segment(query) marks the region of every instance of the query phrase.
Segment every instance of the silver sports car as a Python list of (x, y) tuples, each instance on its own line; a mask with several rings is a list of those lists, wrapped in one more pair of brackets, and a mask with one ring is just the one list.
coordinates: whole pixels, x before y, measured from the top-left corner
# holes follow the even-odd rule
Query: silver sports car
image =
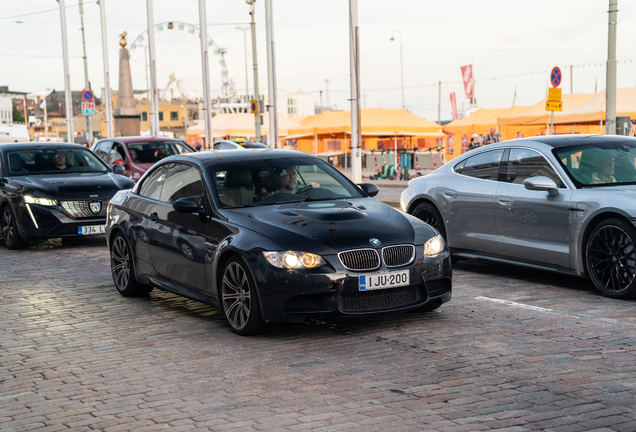
[(463, 154), (432, 173), (410, 181), (409, 186), (401, 195), (402, 210), (418, 217), (436, 228), (446, 239), (454, 258), (480, 258), (589, 277), (600, 292), (607, 297), (626, 299), (636, 297), (636, 139), (622, 136), (564, 135), (526, 138), (485, 146)]

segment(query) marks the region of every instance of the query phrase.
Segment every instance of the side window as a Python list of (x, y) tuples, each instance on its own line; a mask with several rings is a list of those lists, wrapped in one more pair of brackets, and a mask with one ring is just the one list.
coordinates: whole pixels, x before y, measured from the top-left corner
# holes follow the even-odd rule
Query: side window
[(160, 200), (171, 204), (178, 199), (188, 197), (198, 197), (204, 195), (203, 185), (198, 170), (195, 168), (186, 164), (178, 163), (167, 164), (167, 175), (162, 190)]
[(565, 187), (560, 178), (543, 155), (534, 150), (526, 149), (511, 149), (507, 165), (506, 183), (521, 184), (528, 178), (540, 176), (545, 176), (551, 179), (561, 188)]
[(124, 165), (124, 162), (125, 152), (121, 144), (117, 143), (114, 143), (111, 150), (109, 158), (109, 165), (116, 164), (120, 165)]
[(232, 150), (236, 148), (236, 147), (231, 144), (223, 142), (221, 142), (219, 143), (214, 145), (214, 149), (217, 150)]
[(466, 160), (464, 160), (462, 161), (456, 165), (455, 164), (454, 171), (457, 173), (461, 173), (464, 167)]
[(488, 151), (471, 157), (466, 160), (461, 170), (461, 174), (476, 178), (487, 180), (496, 181), (498, 180), (499, 170), (504, 150), (500, 149), (498, 150)]
[(96, 147), (95, 152), (95, 154), (108, 164), (109, 162), (109, 155), (112, 144), (112, 142), (108, 141), (104, 141), (106, 142), (102, 142)]
[(153, 171), (143, 182), (139, 190), (139, 195), (152, 199), (159, 200), (161, 195), (162, 189), (166, 175), (167, 170), (165, 166), (161, 166)]

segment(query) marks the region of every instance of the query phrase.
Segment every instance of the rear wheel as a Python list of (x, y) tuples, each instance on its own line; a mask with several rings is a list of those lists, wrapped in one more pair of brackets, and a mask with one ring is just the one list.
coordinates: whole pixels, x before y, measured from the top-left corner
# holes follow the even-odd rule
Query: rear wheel
[(27, 243), (20, 238), (17, 227), (17, 222), (13, 211), (10, 205), (6, 204), (2, 209), (0, 217), (0, 227), (5, 245), (10, 250), (20, 249), (26, 247)]
[(266, 329), (265, 324), (261, 316), (260, 306), (257, 293), (253, 283), (251, 282), (249, 274), (242, 261), (237, 258), (231, 258), (225, 265), (221, 285), (222, 307), (228, 322), (233, 332), (245, 336), (263, 333)]
[(592, 232), (587, 243), (586, 252), (586, 263), (588, 275), (597, 289), (605, 296), (620, 299), (629, 299), (636, 296), (636, 229), (626, 222), (619, 219), (608, 219), (596, 226)]
[(150, 293), (154, 287), (138, 283), (135, 277), (132, 256), (132, 254), (123, 234), (117, 233), (113, 238), (110, 244), (111, 262), (111, 270), (116, 289), (124, 297), (143, 295)]

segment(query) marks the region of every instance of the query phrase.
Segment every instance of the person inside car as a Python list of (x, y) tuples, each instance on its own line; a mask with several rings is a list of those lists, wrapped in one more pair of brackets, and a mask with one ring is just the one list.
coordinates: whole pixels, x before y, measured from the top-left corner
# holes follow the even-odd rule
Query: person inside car
[(58, 151), (55, 156), (53, 162), (54, 162), (53, 167), (54, 170), (68, 170), (71, 166), (67, 162), (65, 153), (62, 151)]
[[(288, 166), (282, 166), (283, 169), (279, 175), (278, 179), (280, 186), (279, 188), (267, 194), (266, 197), (272, 196), (278, 194), (286, 193), (291, 194), (295, 194), (297, 189), (298, 184), (297, 177), (297, 172), (295, 166), (290, 165)], [(320, 184), (313, 182), (309, 182), (306, 186), (312, 186), (312, 188), (320, 188)]]

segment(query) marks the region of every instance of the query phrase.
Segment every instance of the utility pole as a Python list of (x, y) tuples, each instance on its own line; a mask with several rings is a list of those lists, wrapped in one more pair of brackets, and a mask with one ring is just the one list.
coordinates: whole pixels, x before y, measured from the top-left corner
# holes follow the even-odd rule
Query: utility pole
[(203, 88), (203, 99), (204, 103), (203, 110), (205, 133), (205, 148), (213, 149), (213, 140), (212, 117), (210, 98), (209, 69), (208, 45), (207, 34), (207, 20), (205, 0), (199, 0), (199, 18), (202, 68)]
[[(404, 91), (403, 70), (403, 66), (402, 45), (402, 41), (401, 32), (398, 30), (394, 30), (393, 33), (398, 33), (400, 37), (400, 58), (401, 76), (401, 80), (402, 100), (402, 109), (405, 109), (404, 95)], [(392, 36), (390, 40), (393, 41), (394, 37)]]
[[(85, 81), (85, 89), (90, 89), (90, 82), (88, 76), (88, 72), (86, 50), (83, 14), (83, 0), (79, 0), (79, 7), (81, 27), (82, 40), (83, 52), (83, 58)], [(93, 127), (92, 116), (86, 116), (87, 123), (88, 127), (88, 139), (90, 145), (93, 141)]]
[(441, 88), (442, 82), (440, 81), (438, 81), (438, 122), (441, 127)]
[(277, 106), (276, 69), (275, 64), (275, 45), (273, 33), (273, 17), (272, 0), (265, 0), (266, 18), (267, 51), (268, 57), (268, 84), (269, 102), (268, 106), (269, 114), (270, 139), (269, 148), (280, 148), (278, 137)]
[(65, 0), (59, 0), (60, 17), (61, 21), (62, 39), (63, 56), (65, 84), (65, 96), (67, 131), (67, 142), (74, 143), (73, 124), (73, 118), (72, 95), (69, 66), (68, 57), (67, 30), (65, 8)]
[(113, 129), (112, 97), (110, 85), (109, 67), (107, 45), (107, 37), (105, 11), (105, 0), (99, 0), (100, 10), (100, 17), (101, 29), (102, 45), (103, 59), (105, 91), (104, 90), (105, 117), (107, 128), (107, 138), (111, 138), (114, 136)]
[(616, 135), (616, 90), (617, 72), (616, 49), (617, 6), (618, 0), (609, 0), (608, 45), (607, 75), (606, 80), (606, 134)]
[(157, 84), (157, 76), (155, 54), (156, 53), (155, 46), (153, 0), (146, 0), (147, 12), (149, 61), (150, 65), (151, 101), (151, 111), (150, 116), (151, 132), (151, 136), (159, 136), (160, 129), (159, 124), (159, 108)]
[(45, 132), (45, 136), (48, 140), (49, 134), (48, 119), (47, 108), (47, 104), (46, 97), (45, 95), (43, 99), (44, 105), (44, 112)]
[(236, 29), (241, 30), (243, 31), (244, 37), (244, 46), (245, 64), (245, 68), (246, 90), (246, 102), (249, 107), (250, 104), (250, 95), (249, 91), (248, 74), (248, 63), (247, 54), (246, 35), (246, 31), (250, 29), (251, 28), (244, 28), (237, 26)]
[(325, 95), (326, 99), (326, 106), (328, 107), (330, 106), (329, 93), (329, 84), (330, 80), (329, 79), (325, 79), (326, 87)]
[[(352, 181), (355, 183), (362, 183), (361, 168), (361, 152), (360, 148), (361, 136), (361, 121), (359, 101), (360, 97), (360, 76), (359, 43), (358, 8), (357, 0), (349, 0), (349, 35), (350, 57), (350, 71), (351, 79), (350, 83), (351, 115), (351, 147), (352, 159), (351, 163), (352, 171)], [(345, 150), (345, 162), (346, 160), (346, 148)]]
[(573, 65), (570, 65), (570, 85), (571, 89), (570, 93), (573, 94)]
[[(146, 115), (146, 120), (149, 132), (152, 136), (152, 120), (151, 116), (152, 108), (151, 109), (152, 101), (151, 92), (150, 88), (149, 79), (149, 73), (148, 68), (149, 70), (148, 59), (148, 48), (146, 45), (144, 48), (144, 52), (146, 83), (146, 110), (147, 108)], [(143, 119), (143, 114), (141, 114), (141, 115)]]
[(258, 70), (257, 57), (256, 42), (255, 19), (255, 15), (254, 0), (245, 0), (250, 5), (251, 25), (252, 46), (253, 68), (254, 92), (254, 99), (258, 102), (256, 103), (255, 124), (255, 141), (260, 142), (262, 139), (261, 135), (262, 115), (261, 102), (259, 93), (258, 78)]

